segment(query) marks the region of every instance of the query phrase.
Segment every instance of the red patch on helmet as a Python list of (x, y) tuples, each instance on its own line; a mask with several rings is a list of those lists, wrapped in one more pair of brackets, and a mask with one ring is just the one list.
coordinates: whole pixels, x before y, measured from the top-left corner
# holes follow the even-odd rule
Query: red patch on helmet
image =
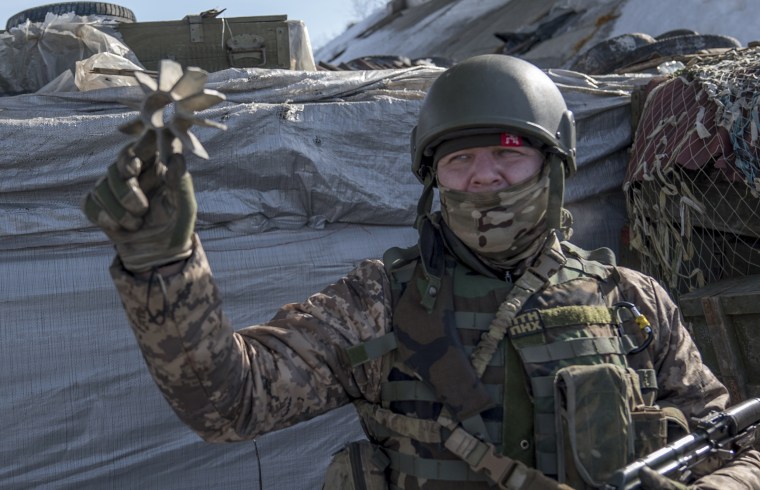
[(500, 136), (501, 142), (501, 146), (510, 147), (518, 147), (523, 146), (523, 141), (521, 136), (507, 133), (501, 133)]

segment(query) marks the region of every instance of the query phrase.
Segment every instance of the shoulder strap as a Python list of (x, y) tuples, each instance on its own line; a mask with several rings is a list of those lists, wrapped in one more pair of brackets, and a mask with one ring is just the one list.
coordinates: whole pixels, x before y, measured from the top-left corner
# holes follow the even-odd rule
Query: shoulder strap
[(615, 266), (616, 264), (616, 258), (614, 253), (609, 247), (602, 247), (592, 250), (586, 250), (571, 243), (564, 240), (561, 244), (563, 249), (569, 254), (580, 258), (584, 260), (599, 262), (600, 264)]
[(497, 451), (493, 444), (485, 442), (468, 432), (459, 424), (442, 413), (437, 422), (452, 432), (444, 442), (444, 446), (451, 452), (463, 460), (475, 471), (485, 475), (498, 488), (504, 490), (522, 490), (549, 489), (560, 490), (569, 488), (547, 477), (537, 470), (529, 467), (523, 463), (502, 454)]
[(408, 267), (409, 265), (416, 264), (416, 261), (419, 257), (419, 249), (417, 245), (405, 248), (395, 247), (387, 249), (383, 255), (383, 263), (387, 273), (390, 275), (396, 274), (401, 269)]
[(405, 249), (396, 247), (387, 250), (383, 255), (383, 259), (386, 270), (394, 282), (394, 287), (402, 288), (411, 278), (416, 267), (419, 263), (423, 268), (425, 279), (427, 283), (423, 289), (421, 303), (429, 311), (433, 310), (438, 292), (441, 285), (441, 278), (445, 269), (444, 258), (444, 247), (439, 228), (433, 222), (435, 216), (425, 216), (418, 224), (420, 235), (417, 245)]

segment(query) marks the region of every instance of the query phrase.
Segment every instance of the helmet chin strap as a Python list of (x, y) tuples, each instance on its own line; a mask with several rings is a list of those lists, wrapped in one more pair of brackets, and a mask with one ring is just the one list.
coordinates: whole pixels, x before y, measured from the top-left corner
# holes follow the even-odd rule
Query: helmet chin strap
[(565, 177), (565, 171), (564, 164), (559, 155), (553, 154), (548, 154), (549, 176), (549, 192), (547, 210), (547, 226), (549, 230), (554, 230), (561, 231), (561, 211), (564, 199)]
[(429, 214), (432, 208), (432, 204), (434, 195), (434, 189), (435, 179), (432, 172), (426, 175), (424, 179), (424, 187), (417, 204), (417, 215), (414, 227), (419, 230), (423, 219)]

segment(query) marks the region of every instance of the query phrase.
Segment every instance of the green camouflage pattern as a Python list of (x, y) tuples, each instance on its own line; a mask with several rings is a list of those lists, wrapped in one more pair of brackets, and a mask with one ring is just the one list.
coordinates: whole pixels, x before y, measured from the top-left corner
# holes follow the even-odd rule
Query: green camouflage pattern
[[(158, 387), (179, 417), (205, 440), (217, 442), (250, 439), (261, 434), (298, 423), (357, 399), (381, 405), (381, 387), (392, 377), (414, 376), (410, 373), (392, 369), (394, 353), (352, 368), (343, 350), (391, 332), (393, 319), (391, 283), (381, 261), (363, 261), (354, 271), (301, 303), (285, 305), (269, 322), (235, 331), (222, 311), (221, 300), (201, 245), (195, 238), (194, 251), (182, 270), (165, 278), (142, 279), (128, 272), (117, 258), (110, 270), (141, 351)], [(618, 267), (614, 286), (600, 281), (596, 300), (607, 305), (622, 298), (637, 305), (654, 327), (654, 340), (645, 352), (628, 357), (633, 369), (650, 366), (657, 372), (657, 401), (679, 407), (689, 420), (726, 407), (728, 393), (704, 364), (682, 321), (678, 309), (655, 280), (634, 271)], [(760, 488), (760, 454), (751, 450), (722, 469), (700, 480), (697, 489)], [(465, 298), (460, 309), (473, 312), (469, 321), (475, 331), (482, 323), (481, 316), (493, 315), (500, 299), (497, 295), (491, 299)], [(424, 481), (398, 476), (392, 482), (399, 488), (486, 488), (485, 483)], [(573, 295), (569, 283), (540, 296), (533, 306), (544, 309), (551, 304), (565, 304), (562, 296)], [(422, 457), (452, 457), (439, 449), (440, 454), (431, 454), (428, 446), (401, 439), (395, 448)], [(489, 367), (483, 377), (483, 384), (497, 386), (504, 369)], [(385, 433), (374, 438), (381, 444), (394, 444)], [(525, 421), (509, 417), (514, 423), (516, 430), (525, 425)], [(498, 434), (500, 429), (489, 427), (489, 433)], [(503, 392), (493, 394), (497, 400)]]
[(474, 193), (458, 191), (439, 186), (440, 191), (441, 213), (445, 222), (458, 238), (471, 249), (490, 262), (503, 268), (508, 268), (529, 257), (535, 255), (542, 242), (540, 238), (546, 235), (546, 211), (548, 206), (549, 188), (548, 165), (542, 172), (526, 182), (499, 191)]
[[(394, 302), (394, 330), (398, 344), (398, 360), (430, 386), (441, 401), (457, 419), (463, 420), (495, 407), (498, 403), (486, 389), (474, 369), (458, 333), (453, 302), (454, 295), (452, 281), (443, 281), (435, 294), (436, 300), (432, 311), (420, 317), (420, 306), (428, 287), (422, 267), (418, 265), (416, 273), (401, 300)], [(496, 281), (495, 287), (501, 290), (494, 293), (501, 296), (510, 288), (502, 281)], [(446, 266), (449, 277), (457, 265), (456, 261), (449, 260)]]
[[(608, 309), (608, 301), (616, 302), (617, 292), (613, 282), (608, 281), (611, 270), (600, 278), (582, 276), (548, 287), (528, 300), (521, 315), (517, 317), (509, 331), (510, 340), (523, 358), (523, 366), (531, 382), (536, 421), (535, 444), (539, 469), (549, 475), (558, 476), (558, 459), (566, 455), (558, 452), (558, 435), (553, 425), (543, 421), (555, 421), (555, 393), (540, 389), (540, 381), (551, 382), (560, 370), (569, 366), (588, 365), (606, 365), (626, 368), (628, 364), (624, 352), (613, 352), (615, 344), (620, 338)], [(632, 429), (627, 426), (619, 427), (622, 416), (604, 417), (605, 410), (592, 411), (598, 408), (588, 403), (587, 411), (597, 418), (594, 430), (611, 444), (618, 445)], [(616, 468), (627, 464), (628, 448), (624, 446), (604, 452), (602, 445), (594, 448), (599, 456), (604, 455), (608, 465), (594, 464), (590, 466), (603, 473), (592, 473), (589, 482), (604, 481)], [(605, 340), (593, 349), (565, 349), (571, 352), (560, 352), (556, 348), (549, 357), (546, 347), (578, 345), (596, 339)], [(565, 469), (559, 473), (575, 476), (575, 458), (565, 457)], [(584, 488), (583, 480), (574, 477), (568, 481), (578, 488)], [(582, 452), (577, 455), (579, 461), (586, 461), (588, 455)], [(613, 285), (604, 295), (600, 291), (605, 284)], [(613, 400), (606, 399), (606, 406), (614, 406)], [(622, 391), (616, 397), (627, 402)], [(581, 421), (582, 411), (572, 416)], [(606, 427), (602, 424), (606, 419), (611, 425)], [(600, 375), (599, 386), (606, 379)], [(580, 444), (593, 440), (586, 437)], [(612, 437), (607, 431), (614, 433), (618, 438)]]

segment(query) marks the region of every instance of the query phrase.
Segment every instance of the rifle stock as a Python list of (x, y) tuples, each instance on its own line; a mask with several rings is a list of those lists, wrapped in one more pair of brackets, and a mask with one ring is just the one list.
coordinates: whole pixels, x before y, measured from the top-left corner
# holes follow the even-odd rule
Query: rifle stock
[(640, 488), (639, 471), (646, 465), (660, 474), (676, 480), (682, 480), (690, 476), (692, 468), (712, 457), (721, 462), (728, 461), (744, 449), (753, 445), (760, 422), (760, 398), (751, 398), (724, 411), (712, 413), (697, 421), (694, 432), (663, 447), (615, 472), (603, 489), (608, 490), (635, 490)]

